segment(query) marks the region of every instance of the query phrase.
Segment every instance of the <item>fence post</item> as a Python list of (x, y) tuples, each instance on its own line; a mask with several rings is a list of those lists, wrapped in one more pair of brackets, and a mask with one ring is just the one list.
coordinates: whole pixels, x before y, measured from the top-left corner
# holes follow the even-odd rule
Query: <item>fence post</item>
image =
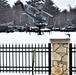
[(49, 66), (49, 74), (47, 75), (51, 75), (51, 43), (48, 44), (48, 50), (49, 48), (48, 54)]
[(72, 75), (72, 43), (70, 43), (69, 46), (69, 75)]
[(68, 75), (69, 71), (68, 70), (69, 63), (68, 58), (69, 54), (68, 56), (68, 51), (69, 47), (68, 49), (68, 44), (70, 41), (70, 40), (69, 36), (62, 33), (61, 34), (57, 33), (59, 34), (55, 33), (57, 34), (53, 34), (52, 33), (51, 38), (50, 40), (52, 45), (51, 54), (51, 66), (52, 64), (51, 70), (51, 74), (56, 75), (64, 75), (62, 74)]

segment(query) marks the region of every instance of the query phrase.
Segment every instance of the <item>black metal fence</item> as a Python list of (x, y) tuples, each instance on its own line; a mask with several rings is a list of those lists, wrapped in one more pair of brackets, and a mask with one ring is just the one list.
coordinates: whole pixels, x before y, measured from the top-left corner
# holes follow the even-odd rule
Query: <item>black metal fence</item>
[(2, 73), (7, 72), (14, 72), (12, 73), (16, 72), (15, 73), (19, 72), (20, 74), (20, 72), (24, 73), (25, 72), (27, 74), (32, 74), (32, 61), (34, 49), (36, 49), (36, 59), (35, 63), (34, 72), (36, 74), (49, 74), (50, 75), (51, 73), (51, 46), (50, 42), (47, 46), (47, 44), (34, 44), (36, 45), (30, 44), (32, 45), (28, 44), (29, 45), (25, 44), (26, 45), (22, 44), (11, 44), (13, 45), (9, 44), (10, 45), (6, 44), (7, 45), (3, 44), (0, 44), (0, 72), (4, 72)]
[[(47, 44), (27, 44), (29, 45), (25, 44), (8, 44), (10, 45), (6, 44), (0, 44), (0, 72), (6, 73), (10, 72), (9, 73), (13, 72), (11, 73), (18, 73), (16, 72), (22, 73), (20, 72), (27, 74), (32, 74), (32, 61), (34, 50), (35, 48), (36, 50), (36, 58), (34, 68), (34, 74), (46, 74), (50, 75), (51, 73), (51, 44), (49, 43)], [(76, 62), (75, 64), (76, 60), (76, 44), (74, 44), (70, 43), (69, 46), (69, 75), (71, 75), (76, 74)]]
[(76, 74), (76, 44), (74, 44), (70, 43), (69, 46), (69, 75), (73, 75)]

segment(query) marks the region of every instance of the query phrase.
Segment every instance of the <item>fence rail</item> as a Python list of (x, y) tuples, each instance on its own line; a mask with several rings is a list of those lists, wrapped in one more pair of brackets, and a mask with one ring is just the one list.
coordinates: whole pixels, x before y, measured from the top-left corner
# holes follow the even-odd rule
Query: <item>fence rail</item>
[(36, 56), (35, 67), (34, 68), (35, 74), (49, 74), (50, 75), (51, 73), (51, 46), (50, 42), (47, 46), (47, 44), (43, 44), (39, 45), (38, 43), (38, 45), (34, 44), (36, 45), (30, 44), (32, 45), (28, 44), (29, 45), (25, 44), (26, 45), (22, 44), (17, 44), (13, 45), (15, 44), (10, 45), (9, 43), (9, 45), (5, 44), (4, 46), (4, 44), (0, 44), (0, 72), (20, 72), (18, 73), (22, 72), (23, 73), (24, 71), (27, 75), (28, 72), (28, 74), (32, 74), (32, 61), (34, 50), (35, 48), (36, 50)]

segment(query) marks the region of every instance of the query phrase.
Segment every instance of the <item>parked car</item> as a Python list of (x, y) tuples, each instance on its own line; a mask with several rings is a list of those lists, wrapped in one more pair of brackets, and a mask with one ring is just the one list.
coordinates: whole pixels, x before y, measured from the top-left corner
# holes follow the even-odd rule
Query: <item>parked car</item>
[(44, 28), (40, 30), (43, 32), (50, 32), (50, 29), (48, 28)]
[(65, 29), (65, 31), (75, 31), (76, 28), (74, 24), (70, 24), (72, 25), (67, 25)]
[(52, 31), (60, 31), (60, 28), (56, 27), (54, 27), (53, 26)]
[(14, 28), (12, 26), (8, 27), (8, 28), (5, 32), (9, 33), (10, 32), (18, 32), (18, 30)]
[(8, 30), (8, 26), (0, 26), (0, 32), (6, 32), (4, 31)]
[(25, 29), (29, 32), (38, 32), (39, 28), (35, 26), (29, 26)]
[(13, 26), (14, 29), (16, 29), (20, 32), (24, 32), (25, 31), (25, 27), (23, 26)]
[(60, 31), (65, 31), (66, 29), (66, 27), (62, 27), (64, 28), (60, 28)]

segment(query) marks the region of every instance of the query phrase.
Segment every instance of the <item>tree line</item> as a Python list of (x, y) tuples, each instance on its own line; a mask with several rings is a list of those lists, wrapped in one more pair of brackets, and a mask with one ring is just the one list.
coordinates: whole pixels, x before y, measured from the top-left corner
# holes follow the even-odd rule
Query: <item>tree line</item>
[[(56, 6), (55, 5), (53, 1), (51, 0), (32, 0), (27, 2), (30, 4), (32, 3), (36, 3), (40, 1), (44, 2), (46, 4), (43, 4), (43, 10), (47, 12), (48, 12), (48, 13), (53, 15), (53, 17), (49, 17), (46, 15), (45, 15), (48, 19), (48, 26), (53, 27), (53, 26), (58, 27), (63, 27), (69, 24), (75, 24), (76, 26), (76, 7), (72, 8), (73, 7), (69, 6), (69, 11), (66, 10), (66, 9), (62, 11), (60, 11), (60, 9)], [(0, 24), (5, 23), (12, 21), (14, 22), (14, 25), (31, 25), (32, 24), (33, 26), (32, 21), (27, 15), (20, 14), (22, 13), (22, 11), (21, 6), (17, 6), (14, 4), (11, 8), (10, 3), (9, 5), (7, 0), (0, 0)], [(27, 6), (26, 4), (25, 7), (25, 11), (27, 7)]]

